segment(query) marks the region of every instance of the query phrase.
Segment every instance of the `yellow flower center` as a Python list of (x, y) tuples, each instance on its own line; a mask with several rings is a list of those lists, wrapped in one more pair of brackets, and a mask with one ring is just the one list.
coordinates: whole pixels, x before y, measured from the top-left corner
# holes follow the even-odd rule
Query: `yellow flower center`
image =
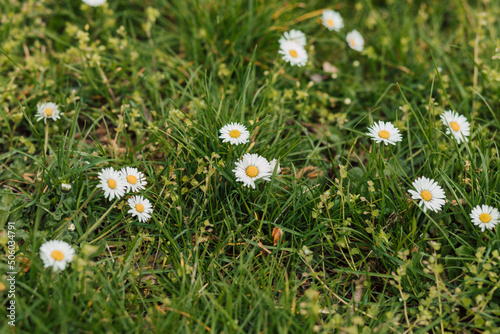
[(64, 255), (61, 251), (57, 250), (54, 250), (51, 254), (52, 258), (57, 261), (62, 261), (64, 259)]
[(491, 215), (490, 215), (486, 213), (482, 213), (479, 217), (479, 218), (483, 223), (487, 223), (491, 221)]
[(127, 179), (127, 181), (131, 184), (136, 184), (137, 180), (137, 177), (136, 177), (132, 175), (128, 175), (126, 179)]
[(331, 27), (332, 25), (333, 27), (334, 23), (332, 19), (328, 19), (327, 21), (327, 25)]
[(49, 117), (52, 115), (53, 111), (54, 110), (50, 108), (46, 108), (44, 112), (45, 112), (46, 116)]
[(426, 201), (430, 201), (432, 199), (432, 195), (431, 195), (430, 191), (425, 190), (421, 192), (421, 197)]
[(107, 182), (109, 187), (112, 189), (115, 189), (117, 185), (116, 181), (113, 179), (109, 179)]
[(232, 129), (229, 133), (229, 136), (232, 138), (238, 138), (241, 134), (241, 132), (239, 130), (235, 129), (233, 131)]
[(460, 129), (460, 125), (456, 122), (452, 121), (451, 123), (450, 121), (450, 127), (456, 132), (458, 132)]
[(252, 177), (252, 178), (257, 176), (259, 172), (257, 167), (253, 166), (249, 166), (246, 170), (246, 174), (250, 177)]
[(388, 139), (390, 137), (390, 133), (386, 130), (381, 130), (378, 135), (380, 135), (378, 136), (384, 139)]
[(355, 46), (355, 42), (354, 39), (350, 39), (350, 42), (351, 46)]
[(141, 203), (137, 203), (135, 207), (138, 212), (141, 213), (144, 211), (144, 207)]
[(298, 57), (298, 54), (295, 50), (291, 50), (290, 49), (289, 54), (294, 58)]

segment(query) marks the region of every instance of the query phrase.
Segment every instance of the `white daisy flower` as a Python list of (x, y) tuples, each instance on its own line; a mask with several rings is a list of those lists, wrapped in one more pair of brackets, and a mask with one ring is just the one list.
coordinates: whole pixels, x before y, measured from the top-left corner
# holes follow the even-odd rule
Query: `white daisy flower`
[(45, 103), (38, 104), (37, 107), (37, 112), (35, 116), (37, 121), (44, 120), (44, 123), (46, 123), (47, 119), (51, 119), (55, 121), (59, 119), (63, 114), (63, 113), (58, 110), (58, 105), (54, 103), (50, 102), (43, 102)]
[(306, 65), (308, 58), (307, 53), (303, 46), (302, 46), (296, 42), (290, 41), (286, 41), (281, 44), (279, 53), (283, 55), (282, 58), (293, 66), (298, 66), (300, 67)]
[(298, 44), (303, 47), (305, 47), (306, 43), (307, 40), (305, 35), (302, 31), (293, 29), (289, 31), (284, 33), (283, 35), (279, 40), (280, 45), (285, 42), (288, 41), (296, 42)]
[(223, 143), (228, 142), (234, 145), (244, 144), (248, 142), (250, 134), (244, 125), (237, 123), (231, 123), (226, 125), (219, 130), (221, 134), (219, 138), (223, 139)]
[(357, 30), (352, 30), (354, 31), (349, 32), (346, 37), (346, 40), (348, 44), (352, 49), (360, 52), (363, 51), (365, 42), (363, 37), (361, 35)]
[(464, 116), (450, 110), (444, 112), (440, 117), (443, 122), (447, 127), (446, 134), (453, 134), (458, 143), (461, 143), (462, 141), (467, 142), (469, 138), (467, 138), (470, 134), (470, 124)]
[(487, 205), (478, 205), (470, 212), (471, 221), (476, 225), (483, 231), (486, 229), (493, 229), (498, 223), (500, 215), (498, 209)]
[(278, 164), (277, 159), (274, 159), (269, 162), (271, 170), (271, 172), (274, 172), (275, 167), (277, 164), (276, 174), (280, 174), (281, 172), (281, 167), (279, 163)]
[(66, 183), (62, 183), (61, 185), (61, 189), (64, 193), (68, 193), (70, 192), (72, 188), (71, 184)]
[(67, 228), (69, 231), (74, 231), (76, 227), (75, 226), (72, 222)]
[(129, 213), (134, 217), (136, 217), (141, 222), (147, 222), (151, 217), (151, 213), (153, 212), (153, 208), (149, 200), (140, 195), (136, 195), (128, 198), (128, 203), (130, 207)]
[(369, 132), (365, 134), (369, 136), (377, 143), (383, 142), (386, 145), (390, 144), (394, 145), (398, 142), (402, 140), (402, 136), (399, 131), (399, 129), (395, 127), (392, 123), (379, 121), (380, 122), (374, 124), (368, 128)]
[(428, 209), (432, 211), (436, 212), (440, 211), (442, 207), (445, 203), (445, 194), (443, 189), (433, 179), (429, 179), (425, 177), (420, 177), (413, 182), (413, 186), (417, 191), (411, 190), (411, 189), (407, 191), (412, 195), (412, 198), (416, 200), (420, 200), (419, 206), (424, 206), (424, 213)]
[(136, 192), (145, 189), (147, 182), (143, 173), (136, 168), (129, 167), (125, 167), (120, 170), (120, 172), (125, 182), (127, 188), (127, 192)]
[(104, 191), (104, 196), (110, 200), (112, 200), (115, 198), (121, 198), (125, 194), (127, 187), (127, 182), (123, 178), (122, 174), (118, 171), (115, 171), (112, 167), (104, 169), (97, 174), (100, 180), (100, 184), (96, 186)]
[(258, 155), (259, 154), (254, 154), (246, 153), (240, 160), (236, 162), (236, 167), (233, 171), (236, 177), (236, 181), (243, 182), (245, 186), (250, 186), (255, 190), (255, 181), (259, 179), (263, 179), (269, 181), (273, 171), (269, 162), (265, 158)]
[(103, 5), (105, 2), (106, 4), (106, 0), (82, 0), (84, 3), (90, 6), (95, 7)]
[(72, 261), (75, 252), (73, 248), (67, 243), (63, 241), (57, 240), (53, 240), (44, 243), (40, 248), (40, 257), (44, 264), (44, 267), (52, 267), (53, 271), (64, 270), (67, 264)]
[(332, 31), (330, 30), (340, 31), (344, 26), (343, 20), (341, 16), (338, 12), (328, 9), (329, 10), (324, 10), (322, 13), (322, 22), (325, 27), (329, 30)]

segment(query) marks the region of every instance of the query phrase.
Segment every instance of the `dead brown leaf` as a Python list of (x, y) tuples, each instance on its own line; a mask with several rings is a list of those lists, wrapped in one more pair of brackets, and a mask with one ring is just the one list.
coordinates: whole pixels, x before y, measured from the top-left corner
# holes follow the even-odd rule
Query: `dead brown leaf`
[(33, 184), (36, 182), (29, 176), (34, 176), (34, 174), (25, 173), (23, 174), (22, 175), (23, 179)]
[(310, 171), (312, 171), (316, 169), (316, 167), (312, 166), (307, 166), (305, 167), (301, 169), (300, 168), (298, 172), (297, 173), (297, 179), (299, 179), (306, 173)]
[(318, 169), (312, 172), (307, 174), (306, 177), (311, 179), (316, 178), (323, 175), (323, 172)]
[(278, 227), (274, 227), (273, 231), (272, 232), (273, 244), (275, 247), (280, 240), (281, 240), (284, 233), (284, 231)]

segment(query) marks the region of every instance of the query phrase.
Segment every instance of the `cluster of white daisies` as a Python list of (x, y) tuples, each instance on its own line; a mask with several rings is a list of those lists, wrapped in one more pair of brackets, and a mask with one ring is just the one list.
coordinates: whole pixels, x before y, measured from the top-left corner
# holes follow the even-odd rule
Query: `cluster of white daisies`
[[(233, 170), (236, 177), (236, 181), (243, 182), (245, 186), (251, 187), (255, 190), (255, 181), (260, 179), (269, 181), (274, 171), (276, 170), (276, 174), (281, 174), (281, 169), (276, 159), (269, 161), (265, 158), (257, 154), (245, 153), (239, 161), (236, 162), (236, 166)], [(244, 125), (237, 123), (231, 123), (224, 126), (220, 129), (220, 137), (223, 141), (223, 143), (229, 143), (233, 145), (246, 144), (249, 140), (250, 134)]]
[[(423, 207), (424, 211), (430, 210), (436, 212), (441, 211), (442, 207), (445, 203), (445, 193), (442, 187), (434, 180), (424, 177), (419, 177), (412, 184), (415, 190), (408, 190), (414, 200), (419, 200), (419, 206)], [(463, 142), (467, 142), (470, 134), (470, 124), (464, 116), (452, 111), (446, 111), (440, 117), (443, 123), (446, 127), (446, 134), (451, 134), (459, 144)], [(399, 129), (395, 127), (392, 123), (379, 121), (368, 129), (367, 135), (377, 143), (381, 143), (394, 145), (402, 139)], [(470, 212), (471, 221), (482, 230), (494, 228), (498, 223), (500, 216), (498, 209), (485, 205), (478, 205)]]
[[(117, 172), (112, 168), (103, 169), (99, 174), (99, 178), (101, 182), (97, 187), (104, 191), (104, 196), (110, 200), (123, 197), (126, 192), (136, 192), (140, 190), (145, 189), (146, 181), (143, 173), (134, 168), (126, 167)], [(149, 200), (140, 195), (134, 195), (127, 200), (130, 207), (129, 213), (141, 222), (146, 222), (151, 216), (153, 209)], [(56, 122), (63, 114), (59, 109), (57, 104), (50, 102), (45, 102), (37, 105), (37, 112), (35, 116), (38, 122), (43, 119), (45, 123), (49, 118)]]
[[(288, 32), (285, 32), (283, 36), (279, 39), (280, 49), (279, 53), (282, 55), (282, 59), (294, 66), (298, 66), (300, 67), (306, 65), (308, 59), (308, 55), (305, 48), (307, 41), (305, 34), (301, 31), (293, 29)], [(344, 26), (343, 19), (338, 12), (331, 10), (324, 10), (322, 13), (322, 23), (329, 31), (334, 30), (338, 33)], [(365, 42), (363, 37), (356, 29), (346, 34), (346, 42), (352, 49), (359, 52), (363, 51)]]
[[(117, 171), (112, 168), (103, 169), (98, 175), (101, 183), (96, 186), (104, 191), (104, 196), (110, 200), (123, 197), (128, 192), (136, 192), (145, 188), (147, 184), (144, 174), (135, 168), (127, 167)], [(74, 250), (68, 243), (58, 240), (51, 240), (43, 244), (40, 249), (40, 255), (45, 267), (52, 267), (54, 271), (65, 269), (66, 265), (73, 260)], [(140, 195), (133, 195), (128, 200), (128, 204), (130, 208), (128, 213), (137, 218), (141, 222), (145, 222), (149, 220), (153, 211), (153, 208), (149, 200)], [(37, 105), (37, 112), (35, 116), (38, 122), (42, 120), (46, 123), (48, 119), (57, 120), (63, 115), (57, 104), (50, 102), (44, 102)], [(71, 186), (63, 183), (62, 188), (65, 193), (71, 190)], [(72, 230), (76, 229), (72, 223), (68, 229)]]
[[(100, 182), (97, 187), (103, 189), (105, 198), (110, 199), (108, 200), (118, 199), (124, 196), (126, 192), (136, 192), (145, 189), (147, 182), (143, 173), (132, 167), (125, 167), (118, 171), (111, 167), (100, 170), (98, 175)], [(137, 218), (141, 222), (145, 222), (149, 220), (153, 211), (153, 208), (149, 200), (140, 195), (133, 195), (128, 200), (128, 204), (130, 208), (128, 213)]]
[[(110, 200), (119, 199), (124, 196), (127, 192), (135, 192), (145, 189), (147, 182), (143, 173), (132, 167), (125, 167), (118, 171), (110, 167), (102, 170), (98, 175), (100, 182), (97, 187), (103, 189), (105, 198)], [(40, 249), (40, 256), (45, 267), (52, 267), (53, 271), (64, 270), (67, 264), (72, 261), (75, 253), (70, 244), (60, 240), (51, 240), (43, 244)], [(133, 195), (128, 200), (128, 204), (130, 208), (128, 213), (137, 218), (141, 222), (145, 222), (150, 219), (153, 208), (149, 200), (140, 195)]]
[[(443, 113), (440, 117), (443, 123), (446, 127), (446, 134), (452, 134), (458, 144), (467, 142), (470, 134), (470, 124), (464, 116), (450, 110)], [(368, 128), (369, 132), (366, 134), (377, 143), (383, 142), (386, 146), (390, 144), (394, 145), (402, 139), (399, 129), (395, 127), (392, 123), (380, 121)]]
[[(105, 198), (110, 200), (122, 198), (127, 192), (136, 192), (144, 189), (147, 183), (143, 173), (134, 168), (126, 167), (118, 171), (111, 167), (100, 170), (102, 171), (97, 174), (100, 181), (97, 187), (103, 190)], [(251, 154), (247, 153), (236, 164), (236, 168), (232, 171), (235, 173), (237, 181), (243, 182), (246, 186), (250, 186), (255, 189), (255, 181), (261, 179), (269, 181), (274, 171), (278, 174), (282, 171), (276, 159), (269, 161), (263, 157), (256, 154)], [(73, 259), (75, 252), (71, 245), (63, 241), (57, 240), (53, 240), (44, 243), (40, 249), (40, 256), (45, 267), (52, 267), (53, 271), (64, 270)], [(220, 137), (225, 144), (227, 142), (233, 145), (246, 144), (249, 140), (250, 134), (244, 125), (237, 123), (230, 123), (220, 129)], [(153, 210), (152, 206), (149, 200), (139, 195), (134, 195), (127, 200), (130, 207), (129, 213), (140, 221), (145, 222), (150, 218)]]
[[(416, 179), (413, 183), (414, 190), (408, 190), (414, 200), (420, 200), (419, 206), (424, 206), (424, 212), (428, 209), (435, 212), (441, 211), (442, 207), (445, 203), (445, 193), (442, 187), (435, 180), (424, 177), (421, 177)], [(472, 223), (478, 226), (483, 232), (486, 229), (493, 229), (498, 223), (500, 216), (498, 209), (487, 205), (477, 205), (471, 211), (470, 216)]]

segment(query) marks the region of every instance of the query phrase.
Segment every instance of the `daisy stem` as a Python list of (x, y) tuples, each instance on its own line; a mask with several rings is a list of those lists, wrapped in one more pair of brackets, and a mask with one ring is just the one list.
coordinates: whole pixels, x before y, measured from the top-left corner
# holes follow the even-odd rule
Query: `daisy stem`
[(56, 234), (69, 224), (83, 208), (85, 208), (95, 194), (98, 190), (98, 188), (95, 188), (93, 192), (89, 195), (88, 199), (84, 202), (84, 204), (77, 209), (73, 215), (62, 224), (61, 225), (55, 232), (54, 234)]
[(228, 155), (228, 160), (231, 161), (233, 160), (233, 149), (234, 151), (233, 145), (230, 145)]
[(121, 199), (122, 198), (117, 198), (115, 201), (109, 208), (101, 217), (92, 227), (88, 229), (84, 235), (77, 240), (77, 243), (81, 241), (87, 237), (94, 229), (98, 227), (98, 226)]
[(385, 177), (385, 168), (387, 164), (388, 160), (387, 158), (387, 162), (385, 158), (386, 156), (386, 152), (388, 148), (387, 149), (386, 145), (381, 145), (381, 147), (379, 153), (379, 167), (382, 172), (382, 177)]
[(45, 137), (44, 150), (44, 154), (47, 155), (48, 142), (48, 138), (49, 126), (48, 122), (46, 122), (45, 127)]

